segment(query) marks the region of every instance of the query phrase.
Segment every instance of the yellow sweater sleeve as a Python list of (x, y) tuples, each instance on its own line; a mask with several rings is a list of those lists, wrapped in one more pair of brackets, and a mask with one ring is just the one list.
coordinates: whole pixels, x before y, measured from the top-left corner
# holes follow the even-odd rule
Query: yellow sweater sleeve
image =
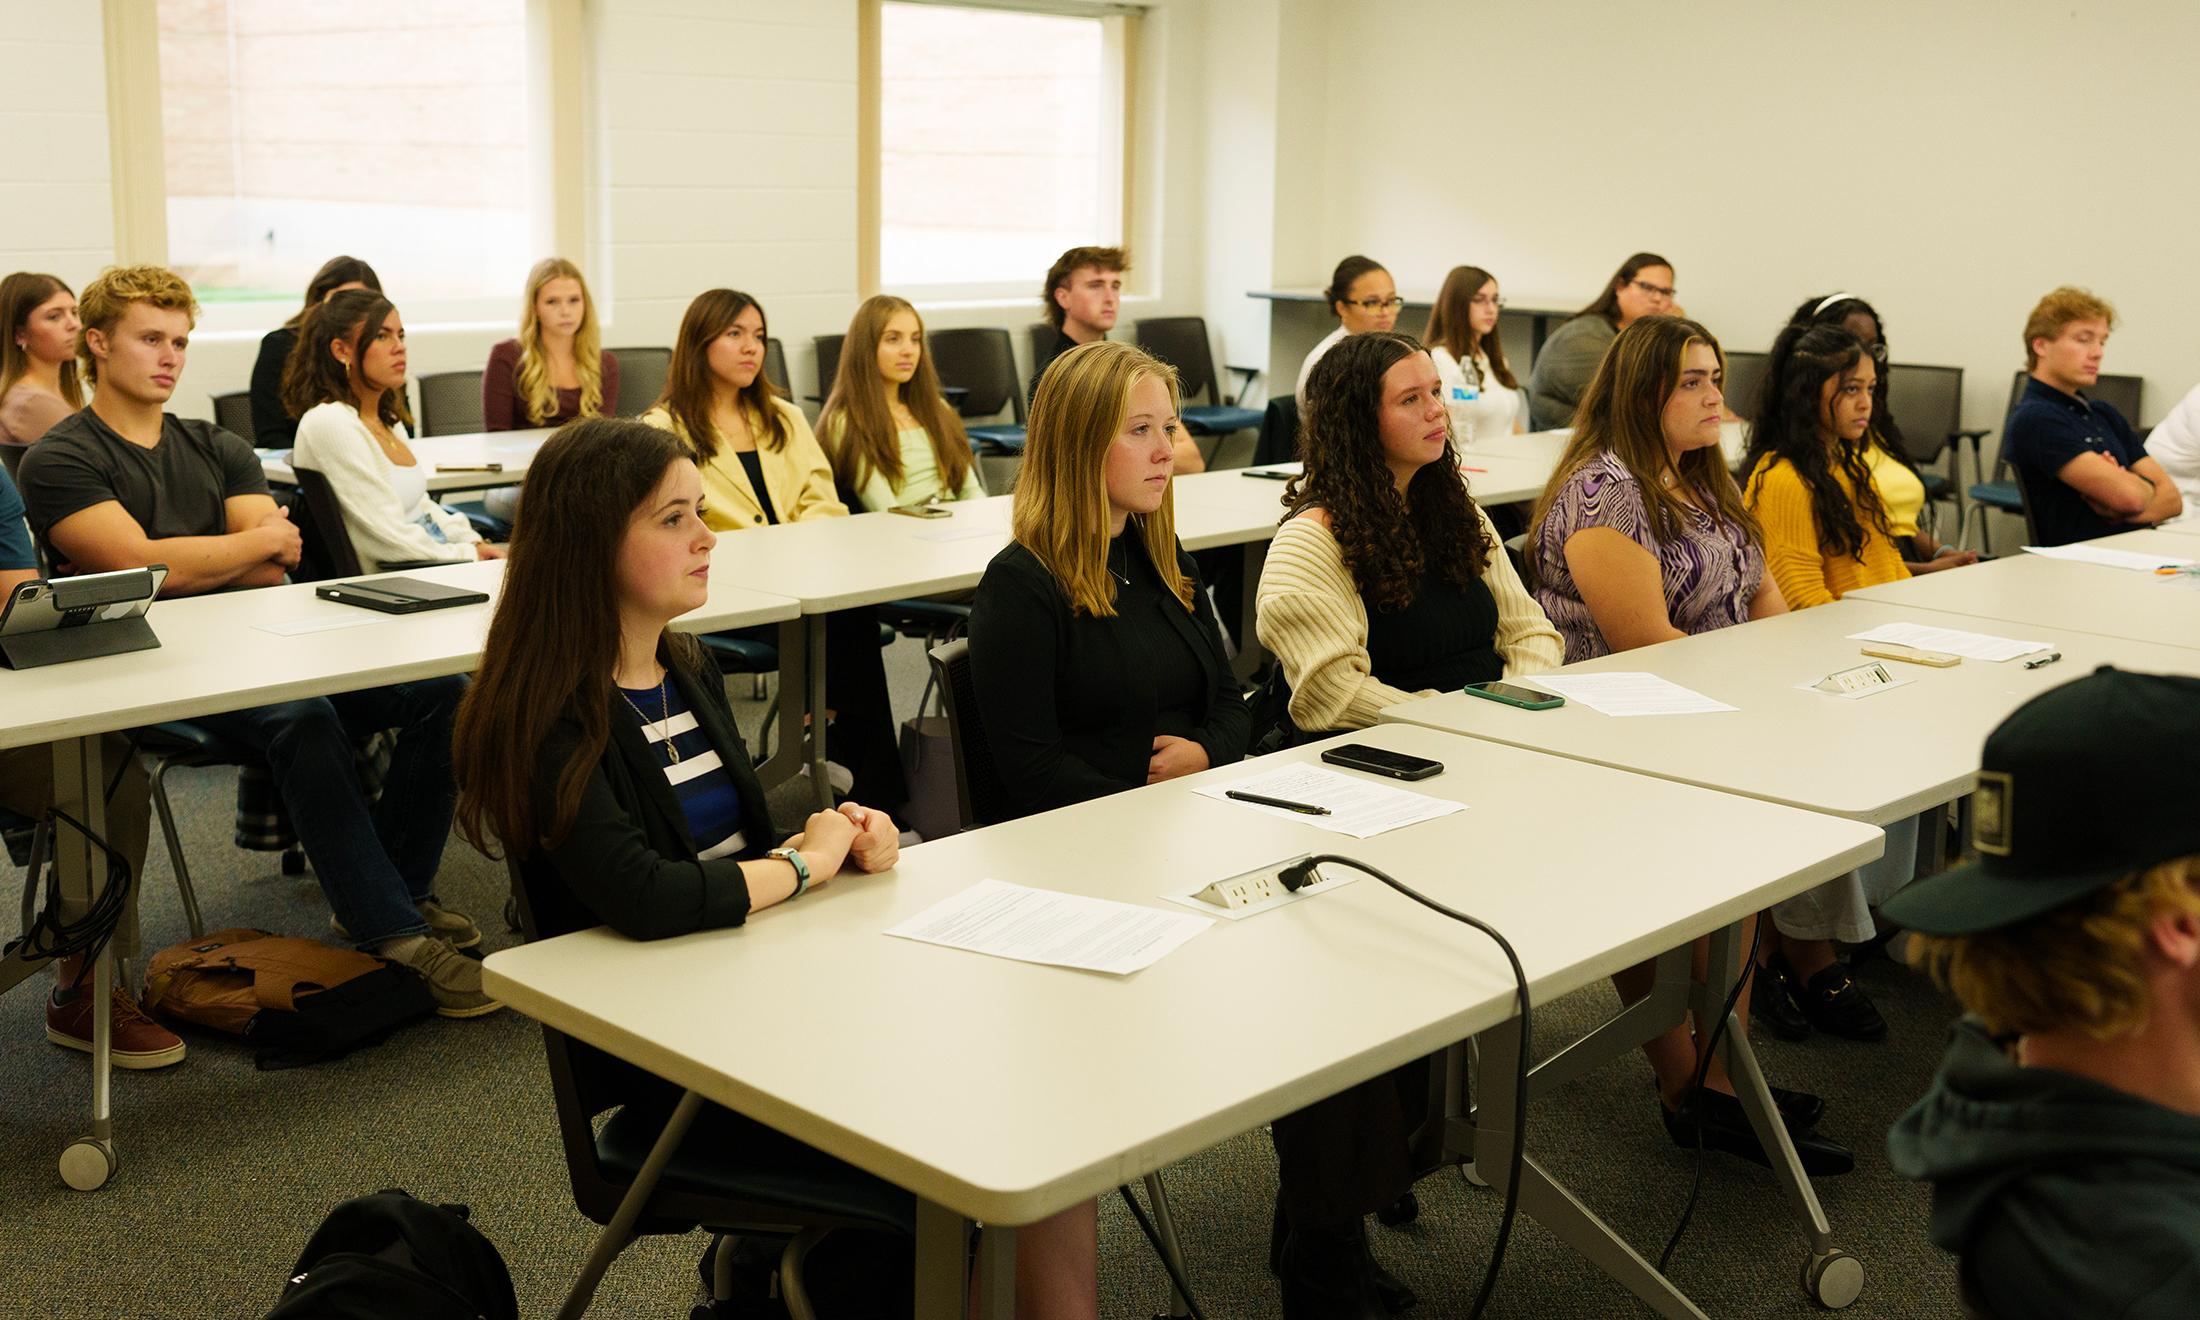
[(1763, 531), (1767, 567), (1790, 610), (1830, 603), (1837, 596), (1827, 582), (1809, 490), (1791, 464), (1778, 459), (1759, 467), (1749, 481), (1749, 504)]
[(1368, 620), (1365, 608), (1331, 532), (1306, 517), (1285, 521), (1270, 546), (1256, 593), (1256, 629), (1261, 642), (1275, 654), (1291, 687), (1290, 717), (1301, 730), (1359, 729), (1375, 724), (1381, 709), (1422, 696), (1386, 685), (1374, 679), (1367, 647)]

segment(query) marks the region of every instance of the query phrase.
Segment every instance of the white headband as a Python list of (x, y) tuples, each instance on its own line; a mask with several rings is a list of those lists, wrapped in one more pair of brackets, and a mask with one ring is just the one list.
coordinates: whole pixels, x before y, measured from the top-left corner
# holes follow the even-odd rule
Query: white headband
[(1845, 300), (1863, 301), (1854, 295), (1842, 292), (1827, 297), (1813, 309), (1811, 315), (1815, 317), (1823, 313), (1828, 307)]

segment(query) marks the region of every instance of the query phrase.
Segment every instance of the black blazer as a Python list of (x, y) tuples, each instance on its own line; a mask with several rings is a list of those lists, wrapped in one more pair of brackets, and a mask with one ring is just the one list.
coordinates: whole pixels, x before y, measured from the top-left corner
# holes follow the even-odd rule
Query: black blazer
[[(1153, 684), (1126, 644), (1123, 619), (1074, 615), (1055, 577), (1025, 547), (1013, 543), (992, 560), (975, 594), (969, 628), (970, 658), (984, 732), (1012, 818), (1026, 815), (1144, 785), (1158, 710)], [(1209, 679), (1209, 699), (1194, 736), (1215, 766), (1238, 761), (1246, 750), (1250, 719), (1215, 619), (1191, 558), (1178, 548), (1178, 569), (1194, 584), (1195, 612), (1164, 611), (1198, 658)]]
[(249, 400), (255, 433), (252, 443), (259, 448), (286, 449), (293, 447), (298, 421), (288, 415), (281, 398), (281, 383), (288, 357), (299, 340), (299, 330), (279, 326), (263, 337), (250, 379)]
[[(701, 861), (681, 806), (658, 761), (616, 692), (608, 695), (610, 736), (603, 756), (591, 772), (570, 830), (556, 847), (534, 850), (519, 864), (540, 939), (605, 923), (631, 938), (647, 940), (742, 924), (749, 912), (749, 894), (738, 864), (777, 846), (763, 791), (716, 676), (695, 676), (668, 660), (671, 677), (733, 781), (741, 802), (745, 846), (738, 855)], [(538, 819), (547, 819), (557, 777), (579, 739), (578, 720), (570, 717), (555, 725), (538, 761), (534, 787)]]

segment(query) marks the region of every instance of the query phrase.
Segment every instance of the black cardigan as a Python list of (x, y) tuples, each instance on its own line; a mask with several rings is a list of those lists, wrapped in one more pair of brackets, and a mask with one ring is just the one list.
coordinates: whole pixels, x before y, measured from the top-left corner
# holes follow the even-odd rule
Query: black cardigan
[[(608, 694), (610, 735), (604, 754), (590, 774), (570, 829), (556, 846), (531, 852), (520, 864), (539, 939), (605, 923), (631, 938), (647, 940), (742, 924), (749, 912), (749, 893), (739, 865), (777, 846), (765, 798), (719, 681), (713, 676), (696, 677), (670, 662), (670, 675), (733, 781), (741, 803), (745, 847), (736, 855), (700, 861), (684, 812), (657, 759), (616, 692)], [(578, 719), (569, 716), (555, 725), (537, 762), (534, 796), (539, 819), (547, 819), (558, 776), (579, 739)]]
[[(1053, 574), (1021, 544), (1012, 544), (992, 560), (974, 596), (969, 629), (970, 658), (984, 732), (1010, 817), (1018, 817), (1142, 786), (1151, 757), (1157, 710), (1153, 681), (1126, 647), (1119, 619), (1075, 615)], [(1209, 679), (1209, 699), (1193, 739), (1204, 747), (1213, 766), (1236, 762), (1245, 754), (1251, 720), (1193, 561), (1179, 547), (1177, 567), (1194, 586), (1195, 613), (1163, 610), (1186, 639)]]
[(263, 337), (250, 379), (249, 398), (254, 429), (253, 445), (260, 448), (287, 449), (293, 447), (298, 420), (289, 416), (282, 401), (282, 380), (288, 357), (299, 340), (299, 331), (288, 327), (279, 327)]

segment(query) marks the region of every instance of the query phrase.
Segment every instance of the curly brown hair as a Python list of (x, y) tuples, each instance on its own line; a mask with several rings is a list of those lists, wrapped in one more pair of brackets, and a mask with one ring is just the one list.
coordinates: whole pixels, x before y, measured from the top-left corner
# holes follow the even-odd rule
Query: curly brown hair
[(1345, 336), (1314, 365), (1305, 393), (1309, 405), (1302, 419), (1304, 470), (1285, 487), (1286, 518), (1316, 505), (1326, 511), (1342, 557), (1364, 599), (1375, 610), (1389, 614), (1410, 607), (1425, 571), (1432, 563), (1444, 579), (1464, 590), (1484, 574), (1496, 551), (1450, 449), (1415, 473), (1402, 496), (1386, 462), (1380, 426), (1386, 372), (1409, 356), (1427, 352), (1412, 336), (1392, 331)]

